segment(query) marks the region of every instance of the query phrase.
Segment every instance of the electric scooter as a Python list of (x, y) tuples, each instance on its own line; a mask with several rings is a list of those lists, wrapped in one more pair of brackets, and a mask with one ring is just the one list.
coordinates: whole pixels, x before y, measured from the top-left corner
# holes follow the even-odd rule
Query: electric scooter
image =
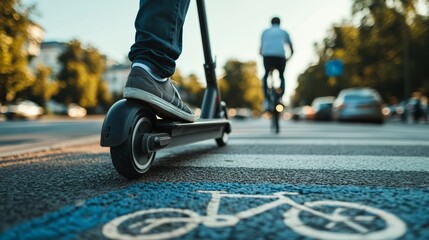
[(221, 100), (217, 82), (215, 70), (216, 64), (213, 60), (211, 50), (205, 6), (204, 0), (197, 0), (197, 6), (205, 61), (204, 66), (206, 81), (207, 83), (201, 108), (201, 114), (199, 120), (193, 123), (185, 123), (166, 120), (158, 118), (154, 109), (150, 106), (135, 99), (123, 99), (118, 101), (112, 105), (105, 117), (102, 128), (100, 145), (104, 147), (110, 147), (110, 151), (112, 162), (118, 173), (127, 178), (132, 179), (138, 178), (144, 175), (150, 168), (155, 159), (156, 152), (160, 150), (210, 139), (215, 139), (218, 146), (223, 146), (227, 144), (229, 135), (231, 131), (231, 125), (227, 115), (227, 108), (225, 103)]

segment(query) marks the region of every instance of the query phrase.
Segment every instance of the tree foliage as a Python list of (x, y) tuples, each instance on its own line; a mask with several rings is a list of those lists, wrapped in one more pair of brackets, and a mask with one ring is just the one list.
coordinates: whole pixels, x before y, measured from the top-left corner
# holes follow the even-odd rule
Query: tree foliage
[[(315, 64), (309, 67), (298, 77), (298, 86), (292, 99), (293, 105), (309, 104), (315, 97), (327, 95), (335, 95), (343, 88), (359, 86), (373, 87), (379, 91), (386, 100), (392, 97), (405, 98), (414, 90), (418, 89), (427, 94), (429, 93), (429, 51), (428, 47), (429, 37), (429, 20), (427, 15), (420, 15), (416, 8), (417, 0), (355, 0), (352, 9), (354, 20), (360, 19), (360, 23), (352, 25), (343, 23), (332, 28), (329, 36), (320, 44), (315, 45), (320, 60)], [(343, 76), (338, 78), (328, 78), (325, 73), (325, 64), (331, 59), (341, 59), (344, 63), (345, 70)]]
[(239, 108), (248, 108), (254, 110), (261, 110), (263, 95), (261, 82), (257, 74), (257, 69), (256, 62), (241, 62), (237, 60), (228, 60), (224, 67), (224, 77), (219, 80), (219, 86), (223, 100), (224, 100), (228, 103), (228, 107)]
[[(257, 67), (255, 62), (241, 62), (237, 60), (228, 60), (224, 67), (224, 75), (218, 82), (221, 97), (223, 101), (227, 102), (229, 108), (248, 108), (254, 110), (261, 110), (263, 95), (261, 82), (257, 74)], [(183, 77), (177, 68), (176, 71), (172, 77), (172, 79), (176, 82), (182, 98), (185, 102), (195, 107), (200, 107), (202, 102), (205, 88), (201, 80), (198, 79), (196, 75), (192, 74), (187, 77)]]
[(72, 40), (64, 52), (59, 58), (62, 68), (58, 74), (57, 78), (59, 83), (59, 93), (55, 96), (55, 100), (64, 104), (76, 103), (86, 108), (95, 108), (97, 105), (99, 100), (104, 101), (109, 101), (110, 97), (103, 79), (102, 78), (105, 68), (105, 63), (104, 58), (94, 47), (84, 48), (78, 40)]
[(18, 92), (23, 90), (33, 83), (34, 79), (28, 67), (28, 63), (27, 54), (24, 47), (27, 39), (28, 39), (28, 27), (30, 23), (29, 16), (30, 12), (30, 8), (24, 8), (19, 0), (2, 0), (0, 3), (0, 102), (9, 102), (14, 100)]
[(58, 82), (54, 81), (50, 81), (49, 77), (51, 73), (51, 68), (41, 65), (37, 66), (37, 70), (34, 83), (29, 86), (22, 91), (17, 93), (17, 98), (28, 99), (44, 107), (49, 100), (50, 100), (52, 96), (58, 93)]
[(183, 77), (180, 72), (177, 68), (172, 78), (177, 84), (177, 87), (180, 93), (182, 99), (188, 104), (194, 107), (200, 107), (202, 102), (204, 91), (204, 87), (197, 77), (196, 75), (192, 74), (187, 77)]

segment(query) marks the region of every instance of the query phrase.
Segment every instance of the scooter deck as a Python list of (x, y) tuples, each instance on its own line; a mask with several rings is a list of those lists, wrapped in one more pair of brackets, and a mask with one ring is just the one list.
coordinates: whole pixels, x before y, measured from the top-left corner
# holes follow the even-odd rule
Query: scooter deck
[(212, 119), (208, 120), (202, 120), (192, 123), (185, 123), (166, 121), (161, 120), (156, 122), (155, 131), (157, 133), (167, 133), (170, 137), (170, 139), (167, 147), (173, 147), (186, 144), (202, 141), (204, 140), (221, 138), (224, 132), (229, 133), (231, 132), (231, 128), (230, 123), (227, 119)]

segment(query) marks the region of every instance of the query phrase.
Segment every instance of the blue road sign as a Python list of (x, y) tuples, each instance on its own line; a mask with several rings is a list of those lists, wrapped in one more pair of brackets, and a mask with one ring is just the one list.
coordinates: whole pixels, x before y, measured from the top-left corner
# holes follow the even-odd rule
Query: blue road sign
[(200, 183), (141, 183), (122, 190), (111, 192), (75, 205), (67, 206), (57, 211), (18, 225), (0, 234), (0, 239), (97, 239), (101, 238), (116, 239), (169, 239), (173, 238), (188, 239), (300, 239), (304, 237), (323, 239), (429, 239), (429, 207), (429, 189), (402, 189), (371, 187), (333, 186), (311, 186), (279, 184)]
[(342, 60), (336, 59), (335, 60), (331, 60), (326, 63), (325, 67), (326, 75), (329, 77), (337, 77), (342, 76), (343, 72), (344, 65)]

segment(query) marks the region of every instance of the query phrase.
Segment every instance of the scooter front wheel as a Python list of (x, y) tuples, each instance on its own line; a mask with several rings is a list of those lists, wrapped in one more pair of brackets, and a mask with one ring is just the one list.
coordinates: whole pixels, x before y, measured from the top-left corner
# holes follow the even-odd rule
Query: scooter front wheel
[(149, 113), (145, 111), (141, 111), (135, 114), (128, 138), (121, 145), (110, 148), (112, 162), (118, 173), (127, 178), (132, 179), (139, 178), (146, 172), (149, 170), (155, 158), (156, 152), (149, 152), (143, 148), (143, 138), (145, 134), (152, 133), (154, 128), (153, 116)]

